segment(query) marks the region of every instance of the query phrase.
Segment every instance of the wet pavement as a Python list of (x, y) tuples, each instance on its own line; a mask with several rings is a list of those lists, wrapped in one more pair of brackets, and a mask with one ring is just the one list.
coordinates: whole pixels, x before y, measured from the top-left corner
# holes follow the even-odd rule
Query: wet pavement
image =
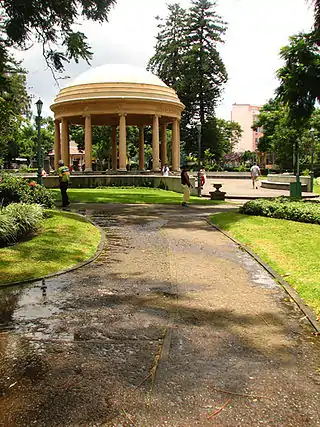
[(182, 426), (320, 426), (320, 342), (302, 314), (279, 286), (260, 266), (228, 239), (205, 222), (204, 218), (208, 213), (231, 208), (227, 206), (182, 208), (171, 206), (105, 206), (79, 205), (78, 209), (87, 214), (106, 231), (106, 244), (100, 257), (93, 263), (73, 272), (25, 287), (0, 289), (0, 425), (5, 427), (22, 426)]

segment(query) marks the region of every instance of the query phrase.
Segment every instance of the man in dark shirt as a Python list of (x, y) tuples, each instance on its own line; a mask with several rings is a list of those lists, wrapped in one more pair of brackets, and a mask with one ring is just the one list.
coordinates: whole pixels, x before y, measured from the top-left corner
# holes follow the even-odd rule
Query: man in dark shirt
[(191, 184), (190, 183), (189, 177), (186, 166), (183, 166), (181, 173), (181, 185), (183, 186), (184, 194), (182, 205), (182, 206), (186, 207), (188, 206), (187, 203), (189, 201), (190, 195), (190, 188), (192, 188)]

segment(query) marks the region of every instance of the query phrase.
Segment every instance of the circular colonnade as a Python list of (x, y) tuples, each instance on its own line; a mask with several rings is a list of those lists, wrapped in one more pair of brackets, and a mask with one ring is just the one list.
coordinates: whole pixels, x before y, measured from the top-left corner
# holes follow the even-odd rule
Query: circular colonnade
[(126, 171), (127, 146), (126, 141), (126, 126), (139, 126), (139, 170), (144, 170), (144, 126), (152, 126), (152, 169), (155, 173), (160, 170), (160, 161), (162, 166), (167, 162), (167, 126), (172, 124), (172, 171), (180, 171), (180, 120), (184, 106), (180, 101), (174, 90), (170, 88), (154, 75), (142, 69), (127, 65), (105, 65), (96, 68), (92, 68), (78, 77), (69, 85), (61, 90), (51, 106), (55, 120), (54, 165), (57, 170), (59, 158), (63, 160), (65, 164), (69, 165), (69, 125), (82, 125), (85, 129), (85, 171), (92, 172), (92, 126), (107, 125), (112, 127), (112, 170)]

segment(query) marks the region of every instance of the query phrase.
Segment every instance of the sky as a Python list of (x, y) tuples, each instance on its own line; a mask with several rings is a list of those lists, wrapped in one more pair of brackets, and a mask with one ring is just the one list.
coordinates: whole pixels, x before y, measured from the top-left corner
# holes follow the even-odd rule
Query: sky
[[(228, 24), (228, 29), (225, 36), (225, 42), (219, 50), (227, 69), (229, 80), (225, 87), (224, 95), (216, 112), (218, 117), (230, 119), (232, 103), (240, 103), (262, 105), (273, 96), (277, 83), (275, 72), (282, 64), (279, 56), (280, 48), (287, 44), (290, 36), (301, 31), (308, 31), (312, 28), (313, 13), (306, 0), (217, 0), (217, 11)], [(87, 36), (94, 55), (90, 66), (94, 67), (109, 63), (120, 64), (129, 64), (145, 68), (150, 57), (154, 54), (155, 38), (158, 31), (155, 16), (166, 17), (168, 0), (117, 0), (117, 4), (109, 15), (109, 22), (102, 25), (90, 22), (84, 22), (81, 29)], [(40, 46), (35, 45), (31, 50), (17, 53), (18, 58), (22, 59), (24, 67), (28, 70), (28, 87), (35, 103), (40, 96), (44, 103), (43, 115), (52, 115), (49, 107), (60, 90), (43, 60)], [(66, 86), (68, 82), (91, 67), (83, 60), (78, 64), (68, 64), (64, 76), (71, 77), (60, 81), (60, 88)], [(177, 2), (186, 9), (190, 4), (189, 0), (173, 0), (172, 3)]]

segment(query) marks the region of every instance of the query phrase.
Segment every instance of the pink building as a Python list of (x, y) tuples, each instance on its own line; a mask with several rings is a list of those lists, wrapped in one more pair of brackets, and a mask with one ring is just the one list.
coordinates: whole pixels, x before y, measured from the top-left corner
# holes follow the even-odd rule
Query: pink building
[(236, 104), (236, 103), (232, 105), (231, 120), (239, 123), (242, 129), (243, 133), (238, 145), (234, 148), (233, 152), (242, 152), (249, 151), (253, 152), (257, 150), (259, 138), (263, 136), (262, 129), (260, 128), (255, 131), (251, 128), (254, 122), (257, 118), (261, 107), (248, 104)]

